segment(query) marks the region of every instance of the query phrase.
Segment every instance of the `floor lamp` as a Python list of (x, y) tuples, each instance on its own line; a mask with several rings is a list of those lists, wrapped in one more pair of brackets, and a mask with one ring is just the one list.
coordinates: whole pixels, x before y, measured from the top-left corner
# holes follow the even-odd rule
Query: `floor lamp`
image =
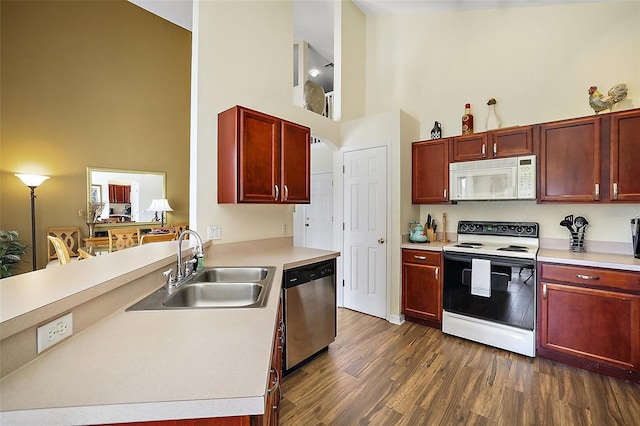
[(36, 253), (36, 239), (35, 216), (35, 188), (37, 187), (50, 177), (46, 176), (36, 175), (20, 174), (14, 174), (23, 181), (23, 183), (29, 187), (31, 191), (31, 220), (32, 254), (32, 270), (35, 271), (37, 258)]

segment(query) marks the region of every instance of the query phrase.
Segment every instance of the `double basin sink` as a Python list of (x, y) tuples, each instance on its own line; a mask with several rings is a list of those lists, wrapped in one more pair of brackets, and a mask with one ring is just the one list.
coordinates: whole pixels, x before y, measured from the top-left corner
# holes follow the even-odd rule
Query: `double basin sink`
[(267, 303), (267, 297), (272, 284), (275, 271), (275, 267), (211, 267), (200, 271), (186, 280), (178, 287), (174, 289), (168, 289), (165, 285), (125, 310), (129, 311), (216, 308), (263, 308)]

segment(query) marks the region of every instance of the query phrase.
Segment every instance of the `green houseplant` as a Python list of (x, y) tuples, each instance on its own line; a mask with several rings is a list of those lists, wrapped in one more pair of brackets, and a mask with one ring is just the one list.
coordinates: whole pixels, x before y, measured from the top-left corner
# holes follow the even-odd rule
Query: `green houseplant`
[(8, 231), (0, 229), (0, 278), (10, 277), (12, 274), (13, 265), (22, 261), (21, 256), (29, 250), (29, 247), (18, 240), (19, 234), (17, 231)]

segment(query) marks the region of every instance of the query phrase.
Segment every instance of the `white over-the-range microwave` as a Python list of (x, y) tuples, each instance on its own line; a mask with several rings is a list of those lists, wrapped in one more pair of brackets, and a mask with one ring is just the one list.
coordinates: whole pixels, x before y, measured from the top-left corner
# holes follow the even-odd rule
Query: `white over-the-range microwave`
[(527, 200), (536, 198), (536, 155), (496, 159), (451, 163), (449, 167), (450, 187), (450, 201), (478, 200)]

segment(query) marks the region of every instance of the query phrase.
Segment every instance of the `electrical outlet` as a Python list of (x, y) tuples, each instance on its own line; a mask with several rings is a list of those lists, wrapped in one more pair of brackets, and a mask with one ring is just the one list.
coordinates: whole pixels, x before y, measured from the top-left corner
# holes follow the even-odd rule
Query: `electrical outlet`
[(220, 240), (221, 238), (221, 225), (211, 225), (207, 227), (207, 235), (208, 239), (215, 240)]
[(287, 224), (283, 224), (282, 231), (283, 235), (287, 235)]
[(37, 332), (37, 353), (39, 353), (54, 345), (73, 334), (73, 320), (72, 313), (69, 313), (42, 326), (38, 327)]

